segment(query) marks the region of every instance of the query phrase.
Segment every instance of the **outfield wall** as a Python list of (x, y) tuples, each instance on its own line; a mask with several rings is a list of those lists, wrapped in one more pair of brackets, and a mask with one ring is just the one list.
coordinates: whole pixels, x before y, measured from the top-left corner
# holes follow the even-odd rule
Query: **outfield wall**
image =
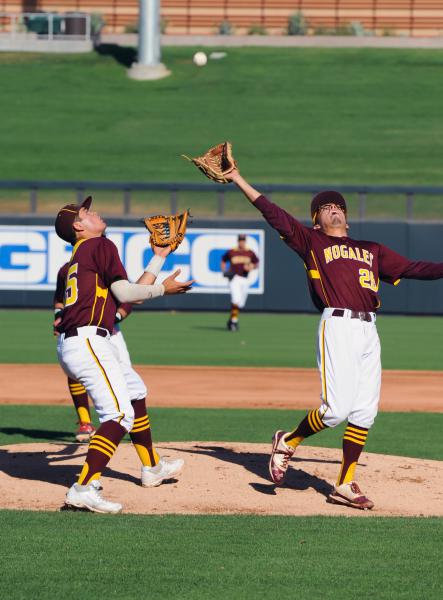
[[(249, 310), (315, 312), (307, 290), (305, 270), (302, 261), (280, 239), (277, 233), (261, 220), (194, 220), (181, 247), (165, 264), (165, 270), (169, 272), (181, 267), (185, 277), (196, 278), (195, 290), (185, 296), (156, 299), (140, 308), (190, 310), (225, 310), (229, 305), (229, 290), (220, 270), (220, 259), (224, 251), (235, 243), (238, 233), (247, 232), (249, 244), (262, 259), (260, 269), (254, 273), (247, 305)], [(69, 259), (70, 246), (58, 239), (53, 230), (53, 221), (42, 217), (27, 219), (13, 217), (0, 219), (0, 307), (50, 307), (58, 268)], [(443, 260), (443, 224), (395, 223), (364, 222), (351, 224), (351, 237), (358, 239), (376, 240), (415, 260), (429, 260), (438, 262)], [(382, 311), (392, 313), (443, 314), (443, 281), (423, 282), (403, 280), (397, 288), (381, 283)], [(108, 236), (116, 243), (130, 279), (135, 280), (141, 272), (151, 253), (147, 234), (138, 221), (131, 219), (108, 219)]]

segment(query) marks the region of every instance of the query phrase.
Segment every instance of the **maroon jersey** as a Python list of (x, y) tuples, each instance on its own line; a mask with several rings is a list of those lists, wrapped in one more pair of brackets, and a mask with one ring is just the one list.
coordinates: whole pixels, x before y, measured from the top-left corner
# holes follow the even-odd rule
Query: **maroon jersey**
[(420, 261), (411, 261), (383, 245), (375, 242), (354, 240), (346, 236), (342, 237), (329, 236), (321, 231), (303, 225), (288, 213), (261, 195), (254, 204), (270, 225), (279, 232), (284, 241), (301, 257), (305, 264), (311, 296), (316, 307), (321, 310), (326, 307), (345, 308), (357, 311), (374, 312), (380, 305), (378, 294), (380, 280), (396, 285), (401, 278), (429, 280), (443, 278), (443, 263), (436, 263)]
[[(123, 279), (127, 279), (127, 274), (121, 262), (116, 246), (108, 239), (103, 237), (86, 240), (80, 240), (74, 247), (70, 262), (63, 266), (59, 272), (54, 300), (64, 302), (64, 309), (62, 322), (58, 329), (62, 333), (74, 328), (91, 325), (103, 327), (111, 332), (113, 328), (117, 306), (116, 302), (109, 289), (113, 282)], [(127, 310), (126, 303), (123, 307)]]
[[(58, 272), (57, 277), (56, 289), (54, 293), (54, 303), (64, 303), (64, 298), (66, 286), (66, 279), (68, 271), (69, 265), (69, 261), (60, 268)], [(133, 309), (132, 303), (117, 303), (117, 309), (121, 308), (128, 314), (125, 316), (129, 316)]]
[(223, 256), (221, 261), (230, 263), (230, 270), (235, 274), (243, 277), (247, 277), (249, 272), (245, 266), (252, 264), (257, 265), (259, 261), (257, 257), (253, 251), (248, 249), (242, 250), (238, 248), (229, 249)]

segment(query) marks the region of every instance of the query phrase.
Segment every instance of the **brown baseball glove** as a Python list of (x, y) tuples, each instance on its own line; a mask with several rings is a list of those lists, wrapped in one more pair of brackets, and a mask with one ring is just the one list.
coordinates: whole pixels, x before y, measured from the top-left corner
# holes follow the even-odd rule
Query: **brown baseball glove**
[(182, 156), (195, 164), (200, 171), (204, 173), (205, 176), (214, 181), (220, 183), (229, 183), (229, 180), (225, 177), (234, 170), (238, 168), (237, 163), (233, 157), (232, 152), (232, 146), (230, 142), (224, 142), (211, 148), (204, 154), (200, 156), (192, 158), (182, 154)]
[(180, 214), (163, 216), (162, 215), (143, 218), (143, 223), (150, 233), (150, 242), (152, 249), (155, 246), (163, 247), (170, 246), (173, 253), (184, 239), (188, 218), (190, 215), (189, 209)]

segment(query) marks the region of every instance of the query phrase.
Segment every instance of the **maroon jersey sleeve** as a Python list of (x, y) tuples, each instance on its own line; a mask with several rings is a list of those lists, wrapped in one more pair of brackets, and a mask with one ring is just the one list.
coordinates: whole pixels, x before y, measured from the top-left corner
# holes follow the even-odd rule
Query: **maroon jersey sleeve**
[(277, 230), (284, 241), (288, 245), (293, 249), (304, 259), (310, 253), (310, 242), (311, 230), (303, 225), (291, 215), (281, 208), (268, 200), (265, 196), (261, 195), (254, 203), (256, 207), (263, 215), (266, 220), (273, 228)]
[(251, 262), (255, 265), (257, 265), (259, 262), (259, 260), (255, 253), (252, 250), (251, 252)]
[(386, 282), (395, 284), (402, 278), (408, 279), (429, 280), (433, 280), (443, 278), (443, 263), (437, 263), (422, 261), (412, 261), (406, 258), (387, 247), (379, 244), (379, 275), (382, 280)]
[(124, 279), (127, 279), (127, 274), (119, 256), (117, 248), (113, 242), (106, 238), (100, 238), (100, 243), (96, 246), (93, 257), (96, 267), (96, 271), (101, 277), (107, 288), (108, 288), (116, 281)]
[(230, 262), (231, 256), (231, 252), (232, 251), (228, 250), (223, 255), (221, 260), (226, 263), (226, 262)]
[(66, 285), (66, 278), (68, 270), (69, 263), (65, 263), (59, 270), (57, 276), (56, 288), (53, 300), (54, 304), (56, 303), (60, 303), (64, 304), (64, 297)]

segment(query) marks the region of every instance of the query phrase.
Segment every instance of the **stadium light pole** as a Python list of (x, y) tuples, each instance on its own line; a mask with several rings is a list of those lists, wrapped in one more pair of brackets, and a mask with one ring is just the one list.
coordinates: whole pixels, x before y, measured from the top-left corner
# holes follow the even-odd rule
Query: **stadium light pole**
[(160, 62), (161, 56), (161, 50), (160, 11), (160, 0), (140, 0), (139, 5), (139, 32), (138, 55), (138, 61), (132, 64), (128, 72), (128, 76), (133, 79), (140, 80), (151, 80), (160, 79), (170, 75), (170, 71)]

